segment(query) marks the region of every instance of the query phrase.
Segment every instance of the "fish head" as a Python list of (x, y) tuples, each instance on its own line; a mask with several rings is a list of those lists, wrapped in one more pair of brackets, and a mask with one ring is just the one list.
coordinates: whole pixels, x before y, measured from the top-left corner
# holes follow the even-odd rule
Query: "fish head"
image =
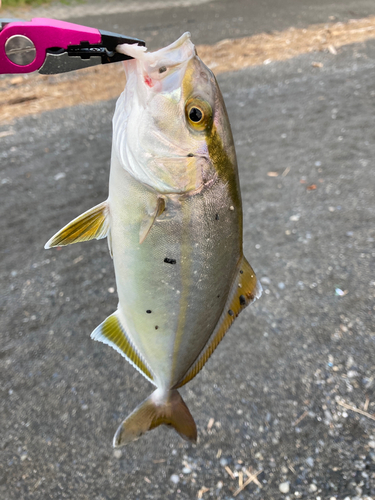
[[(200, 59), (188, 33), (184, 33), (176, 42), (167, 47), (151, 53), (146, 52), (144, 47), (129, 45), (121, 46), (125, 53), (135, 58), (124, 63), (127, 80), (125, 89), (117, 104), (114, 120), (114, 147), (123, 167), (136, 179), (161, 193), (187, 193), (199, 190), (216, 176), (218, 170), (214, 162), (218, 160), (218, 150), (225, 150), (225, 155), (221, 154), (221, 161), (224, 157), (235, 163), (233, 140), (225, 107), (215, 76)], [(211, 147), (214, 140), (215, 148)]]

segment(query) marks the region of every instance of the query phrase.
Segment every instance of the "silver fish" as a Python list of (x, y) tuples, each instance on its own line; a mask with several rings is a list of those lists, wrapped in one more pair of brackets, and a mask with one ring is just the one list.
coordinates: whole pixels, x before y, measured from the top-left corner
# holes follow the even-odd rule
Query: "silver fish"
[(129, 443), (147, 431), (162, 424), (171, 425), (185, 439), (194, 441), (198, 438), (195, 422), (177, 389), (193, 379), (202, 368), (240, 312), (262, 293), (252, 268), (243, 255), (242, 244), (242, 209), (235, 151), (231, 130), (223, 99), (214, 75), (198, 57), (189, 33), (185, 34), (170, 46), (152, 53), (145, 52), (145, 48), (132, 45), (119, 46), (118, 50), (135, 58), (124, 63), (127, 80), (125, 90), (118, 100), (113, 120), (113, 141), (108, 199), (72, 221), (48, 241), (46, 248), (107, 237), (114, 264), (119, 302), (118, 309), (93, 331), (91, 338), (112, 346), (156, 386), (156, 390), (125, 419), (114, 436), (114, 447)]

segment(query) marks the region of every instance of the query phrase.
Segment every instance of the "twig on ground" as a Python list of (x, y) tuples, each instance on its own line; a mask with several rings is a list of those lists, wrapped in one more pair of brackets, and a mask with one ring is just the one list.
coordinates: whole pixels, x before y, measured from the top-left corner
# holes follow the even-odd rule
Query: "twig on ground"
[(198, 499), (202, 499), (204, 493), (206, 493), (210, 489), (206, 487), (202, 487), (198, 492), (197, 497)]
[(301, 416), (297, 419), (295, 421), (293, 424), (293, 426), (295, 426), (299, 423), (308, 415), (308, 411), (306, 409)]
[(363, 410), (356, 408), (356, 407), (346, 403), (342, 401), (337, 401), (338, 404), (343, 407), (347, 409), (360, 414), (366, 417), (375, 421), (375, 416)]
[(233, 473), (229, 467), (227, 466), (225, 466), (225, 470), (234, 481), (235, 477)]
[(257, 480), (257, 476), (263, 471), (261, 470), (253, 474), (247, 471), (245, 471), (246, 473), (249, 477), (243, 484), (242, 486), (237, 489), (233, 495), (234, 497), (238, 495), (241, 491), (246, 488), (246, 486), (253, 482), (258, 485), (261, 489), (262, 487), (261, 483)]

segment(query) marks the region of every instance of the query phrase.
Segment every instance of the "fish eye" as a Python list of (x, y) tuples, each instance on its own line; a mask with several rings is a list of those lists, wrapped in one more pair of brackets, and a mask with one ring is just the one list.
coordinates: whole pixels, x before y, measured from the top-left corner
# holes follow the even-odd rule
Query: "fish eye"
[(192, 122), (197, 123), (201, 122), (201, 121), (203, 118), (203, 113), (200, 109), (196, 107), (192, 107), (189, 111), (189, 118)]
[(210, 104), (206, 101), (202, 99), (198, 98), (192, 98), (187, 101), (185, 106), (185, 110), (187, 121), (190, 126), (193, 130), (200, 131), (207, 129), (211, 126), (212, 122), (212, 110)]

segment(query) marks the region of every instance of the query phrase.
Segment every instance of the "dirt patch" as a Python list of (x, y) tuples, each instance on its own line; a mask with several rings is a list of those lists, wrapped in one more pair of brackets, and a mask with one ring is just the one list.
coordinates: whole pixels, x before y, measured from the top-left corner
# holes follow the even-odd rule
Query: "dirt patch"
[[(375, 15), (364, 19), (352, 20), (347, 23), (330, 23), (314, 25), (304, 29), (291, 28), (287, 30), (270, 34), (261, 34), (234, 40), (224, 40), (212, 46), (202, 45), (197, 47), (200, 57), (216, 74), (238, 70), (251, 66), (290, 59), (302, 53), (328, 51), (335, 55), (339, 47), (349, 44), (362, 42), (375, 37)], [(101, 66), (57, 76), (44, 76), (37, 74), (6, 77), (0, 80), (0, 124), (7, 123), (18, 117), (80, 104), (88, 104), (117, 97), (124, 88), (125, 82), (122, 66), (118, 65)], [(317, 62), (315, 66), (320, 67), (321, 63)]]

